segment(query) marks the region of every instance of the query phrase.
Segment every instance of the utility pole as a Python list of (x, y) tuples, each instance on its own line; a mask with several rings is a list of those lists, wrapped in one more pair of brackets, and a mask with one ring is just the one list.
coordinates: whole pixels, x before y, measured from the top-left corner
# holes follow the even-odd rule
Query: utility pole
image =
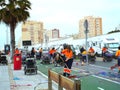
[[(86, 45), (86, 52), (88, 49), (87, 41), (88, 35), (87, 37), (88, 31), (88, 23), (87, 18), (84, 22), (85, 33), (86, 39), (85, 41)], [(88, 53), (86, 56), (87, 64), (88, 65)], [(88, 70), (88, 66), (87, 67)]]

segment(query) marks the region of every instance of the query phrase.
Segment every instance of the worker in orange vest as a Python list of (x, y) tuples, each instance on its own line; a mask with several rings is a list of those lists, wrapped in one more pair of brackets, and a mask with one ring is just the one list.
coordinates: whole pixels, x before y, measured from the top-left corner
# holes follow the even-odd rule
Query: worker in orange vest
[(91, 47), (90, 47), (88, 52), (90, 53), (94, 53), (95, 52), (93, 48)]
[(95, 49), (94, 51), (93, 47), (90, 47), (88, 51), (88, 55), (93, 56), (95, 55)]
[(16, 48), (14, 53), (17, 54), (21, 54), (18, 48)]
[(115, 63), (115, 65), (110, 68), (113, 69), (117, 67), (118, 67), (118, 71), (119, 69), (118, 73), (120, 73), (120, 46), (119, 46), (117, 51), (116, 52), (115, 56), (116, 56), (118, 60), (117, 63), (116, 65)]
[(102, 54), (103, 58), (106, 52), (107, 52), (107, 48), (105, 47), (103, 47), (102, 50)]
[(105, 54), (107, 51), (107, 47), (103, 47), (102, 50), (102, 52), (103, 62), (105, 62), (104, 56), (105, 58)]
[(49, 50), (49, 53), (51, 62), (55, 61), (53, 60), (54, 58), (54, 52), (55, 54), (56, 50), (53, 46), (53, 48)]
[(65, 76), (69, 77), (71, 72), (71, 69), (73, 61), (73, 53), (71, 48), (70, 45), (67, 45), (66, 50), (65, 48), (64, 54), (66, 58), (65, 60), (65, 64), (63, 72), (63, 76)]
[(64, 54), (65, 56), (65, 54), (68, 49), (67, 50), (68, 45), (66, 44), (64, 44), (63, 47), (62, 51), (61, 49), (61, 54)]

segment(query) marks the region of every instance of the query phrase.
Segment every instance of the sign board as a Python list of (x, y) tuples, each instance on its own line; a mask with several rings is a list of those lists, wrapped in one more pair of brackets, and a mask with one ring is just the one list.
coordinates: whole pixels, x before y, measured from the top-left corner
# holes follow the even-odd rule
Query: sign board
[(89, 33), (88, 32), (88, 23), (87, 18), (84, 22), (85, 34)]
[(85, 29), (88, 29), (88, 21), (86, 20), (85, 19), (84, 24)]
[(31, 44), (31, 40), (24, 40), (26, 41), (22, 41), (22, 45), (25, 46), (30, 46)]
[(5, 54), (8, 54), (10, 51), (10, 45), (8, 44), (7, 43), (4, 47)]

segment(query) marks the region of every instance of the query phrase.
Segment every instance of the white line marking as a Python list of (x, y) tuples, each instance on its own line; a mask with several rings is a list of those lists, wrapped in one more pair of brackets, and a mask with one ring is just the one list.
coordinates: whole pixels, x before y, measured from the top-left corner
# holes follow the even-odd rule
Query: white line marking
[(104, 90), (104, 89), (100, 87), (96, 87), (100, 90)]
[(94, 75), (91, 76), (98, 78), (111, 82), (118, 84), (120, 84), (119, 82), (113, 81), (109, 79), (101, 77)]
[(111, 68), (100, 66), (90, 64), (91, 66), (103, 68), (108, 69), (109, 69)]

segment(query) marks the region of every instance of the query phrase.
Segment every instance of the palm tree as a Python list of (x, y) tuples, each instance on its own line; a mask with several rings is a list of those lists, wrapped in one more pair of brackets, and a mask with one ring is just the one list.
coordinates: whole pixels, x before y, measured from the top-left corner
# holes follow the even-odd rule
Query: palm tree
[(24, 22), (30, 17), (29, 10), (30, 8), (31, 10), (31, 2), (30, 4), (29, 0), (0, 0), (0, 22), (2, 22), (6, 24), (6, 25), (10, 27), (11, 44), (12, 52), (11, 51), (12, 55), (12, 59), (13, 59), (13, 55), (15, 48), (15, 29), (18, 23), (23, 22)]

